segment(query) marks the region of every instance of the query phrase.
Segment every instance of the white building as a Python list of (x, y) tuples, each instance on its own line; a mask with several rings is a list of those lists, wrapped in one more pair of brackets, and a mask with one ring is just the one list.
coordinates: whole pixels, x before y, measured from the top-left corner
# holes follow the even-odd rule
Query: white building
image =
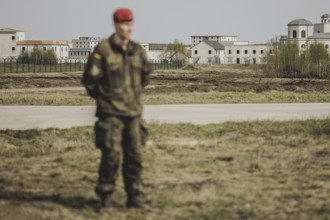
[(70, 48), (70, 52), (69, 52), (70, 54), (69, 55), (70, 59), (87, 59), (89, 56), (93, 51), (93, 49), (91, 48)]
[(247, 45), (229, 45), (225, 47), (225, 51), (224, 53), (225, 58), (224, 63), (227, 64), (261, 64), (264, 62), (263, 58), (267, 53), (271, 53), (273, 52), (267, 44), (249, 44)]
[(20, 53), (16, 46), (18, 41), (25, 40), (25, 32), (23, 31), (13, 29), (9, 28), (2, 28), (4, 29), (0, 29), (0, 58), (8, 58), (17, 57)]
[(17, 44), (17, 49), (18, 55), (22, 52), (20, 51), (32, 52), (35, 47), (42, 51), (53, 50), (55, 53), (58, 59), (65, 59), (69, 58), (69, 45), (67, 41), (53, 41), (33, 40), (25, 40), (23, 41), (18, 41)]
[(153, 43), (139, 43), (144, 49), (146, 52), (147, 56), (149, 60), (153, 60), (155, 61), (164, 59), (164, 52), (167, 46), (167, 44)]
[(316, 42), (324, 44), (325, 48), (326, 48), (330, 51), (330, 14), (326, 14), (321, 17), (321, 23), (317, 24), (314, 24), (308, 20), (304, 19), (296, 19), (292, 21), (288, 24), (288, 36), (281, 36), (281, 44), (285, 43), (289, 41), (297, 44), (300, 50), (306, 50), (309, 46), (311, 44)]
[(249, 42), (228, 42), (208, 41), (204, 41), (191, 48), (191, 58), (190, 63), (197, 64), (259, 64), (263, 63), (263, 58), (268, 52), (272, 53), (267, 44), (249, 44)]
[(223, 64), (224, 62), (224, 50), (225, 46), (217, 41), (203, 41), (191, 48), (191, 63), (198, 64)]
[(77, 39), (73, 39), (72, 42), (72, 48), (70, 48), (69, 56), (73, 59), (87, 59), (91, 53), (92, 52), (93, 52), (95, 48), (101, 40), (101, 38), (99, 37), (80, 37)]
[(194, 35), (196, 36), (191, 36), (191, 47), (193, 47), (195, 46), (201, 42), (206, 41), (216, 41), (221, 43), (222, 42), (236, 42), (237, 40), (237, 36), (231, 35)]

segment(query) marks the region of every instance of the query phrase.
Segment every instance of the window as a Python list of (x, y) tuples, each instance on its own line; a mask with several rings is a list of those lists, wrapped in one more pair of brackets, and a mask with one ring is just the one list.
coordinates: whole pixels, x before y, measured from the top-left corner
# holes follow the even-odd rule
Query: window
[(228, 53), (231, 54), (231, 50), (229, 50)]
[(212, 53), (211, 49), (210, 51), (209, 49), (209, 55), (213, 54)]
[(15, 36), (12, 36), (12, 40), (15, 40)]
[(262, 53), (260, 54), (264, 54), (264, 50), (259, 51)]
[(297, 31), (295, 29), (293, 32), (293, 38), (297, 38)]
[(301, 47), (302, 49), (306, 48), (305, 44), (302, 44)]
[(304, 30), (302, 31), (301, 32), (301, 36), (302, 38), (306, 38), (306, 31)]
[(329, 49), (329, 45), (328, 44), (324, 46), (326, 47), (324, 48)]
[(46, 51), (46, 47), (43, 47), (43, 50)]
[(236, 61), (237, 64), (240, 64), (240, 58), (237, 58)]
[(248, 54), (248, 50), (245, 50), (245, 54)]
[(12, 47), (12, 52), (15, 52), (15, 47)]
[(198, 54), (198, 52), (199, 51), (195, 50), (195, 54)]
[(240, 54), (240, 50), (237, 50), (237, 54)]
[(25, 51), (25, 47), (22, 47), (22, 50)]

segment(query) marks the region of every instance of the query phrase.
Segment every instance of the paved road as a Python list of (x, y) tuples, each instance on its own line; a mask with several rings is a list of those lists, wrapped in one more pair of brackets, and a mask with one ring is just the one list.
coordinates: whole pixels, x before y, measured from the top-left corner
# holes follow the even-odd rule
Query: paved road
[[(145, 106), (145, 117), (148, 122), (173, 123), (189, 123), (197, 124), (220, 123), (228, 121), (263, 120), (286, 120), (316, 118), (325, 118), (330, 117), (330, 103), (316, 103), (312, 104), (221, 104), (199, 105), (165, 105)], [(95, 107), (91, 106), (0, 106), (0, 129), (14, 129), (19, 130), (37, 128), (43, 129), (52, 127), (57, 128), (68, 128), (76, 126), (93, 125), (96, 120), (94, 116), (95, 111)]]

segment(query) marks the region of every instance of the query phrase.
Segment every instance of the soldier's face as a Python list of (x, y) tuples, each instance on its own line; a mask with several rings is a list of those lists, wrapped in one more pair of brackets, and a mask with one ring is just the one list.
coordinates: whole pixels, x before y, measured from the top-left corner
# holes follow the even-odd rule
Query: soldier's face
[(131, 36), (133, 29), (133, 22), (131, 21), (127, 22), (116, 22), (115, 25), (116, 32), (119, 37), (124, 40), (128, 40), (132, 37)]

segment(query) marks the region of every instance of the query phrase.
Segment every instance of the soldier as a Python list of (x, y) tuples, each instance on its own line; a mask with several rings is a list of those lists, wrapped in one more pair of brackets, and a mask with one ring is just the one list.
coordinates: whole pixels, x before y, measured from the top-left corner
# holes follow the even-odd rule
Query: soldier
[(96, 116), (99, 118), (95, 125), (95, 141), (96, 147), (100, 149), (102, 154), (99, 170), (99, 176), (98, 183), (95, 188), (95, 192), (100, 198), (102, 202), (102, 206), (109, 210), (113, 210), (113, 201), (111, 196), (114, 191), (121, 155), (123, 154), (122, 172), (127, 199), (126, 206), (129, 208), (140, 208), (149, 211), (150, 207), (142, 200), (141, 178), (142, 164), (140, 150), (144, 135), (145, 128), (142, 121), (142, 109), (141, 96), (143, 88), (148, 84), (148, 80), (151, 69), (144, 50), (140, 45), (130, 40), (133, 27), (133, 13), (128, 9), (123, 8), (115, 11), (113, 16), (114, 20), (115, 33), (109, 38), (100, 42), (89, 58), (85, 71), (83, 75), (82, 82), (86, 88), (89, 95), (97, 101), (97, 109)]

